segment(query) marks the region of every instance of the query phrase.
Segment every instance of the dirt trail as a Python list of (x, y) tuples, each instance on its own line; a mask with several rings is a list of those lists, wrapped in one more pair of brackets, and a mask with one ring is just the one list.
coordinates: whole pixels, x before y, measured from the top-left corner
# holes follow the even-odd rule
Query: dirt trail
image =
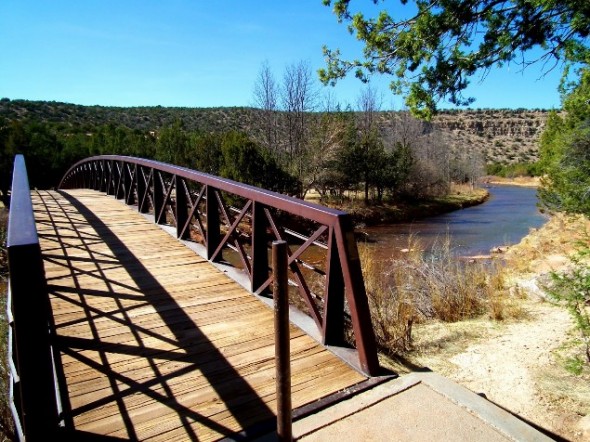
[(465, 351), (451, 358), (452, 368), (447, 375), (473, 391), (485, 394), (489, 400), (543, 427), (571, 437), (576, 436), (567, 429), (573, 426), (580, 417), (576, 414), (564, 413), (554, 406), (554, 399), (545, 393), (542, 378), (550, 367), (563, 370), (556, 362), (552, 352), (563, 344), (571, 327), (571, 319), (565, 310), (544, 303), (530, 304), (529, 313), (533, 320), (511, 324), (493, 331), (485, 341), (468, 347)]

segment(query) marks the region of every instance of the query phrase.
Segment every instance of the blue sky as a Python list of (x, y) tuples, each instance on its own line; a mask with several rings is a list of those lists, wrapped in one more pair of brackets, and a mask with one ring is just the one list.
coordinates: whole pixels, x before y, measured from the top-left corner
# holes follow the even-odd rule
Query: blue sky
[[(342, 49), (343, 53), (353, 56), (360, 54), (361, 46), (336, 19), (330, 8), (323, 6), (321, 0), (248, 1), (230, 0), (117, 0), (40, 1), (2, 0), (0, 4), (0, 44), (2, 48), (0, 63), (0, 96), (12, 99), (51, 100), (88, 105), (145, 106), (152, 105), (202, 107), (252, 105), (255, 79), (263, 62), (268, 61), (277, 79), (281, 79), (286, 65), (307, 61), (314, 72), (323, 65), (322, 45)], [(522, 73), (516, 65), (492, 71), (482, 83), (475, 76), (468, 92), (478, 100), (471, 107), (492, 108), (559, 108), (558, 84), (560, 75), (557, 70), (542, 78), (538, 67), (533, 66)], [(351, 77), (330, 88), (341, 105), (354, 104), (363, 85)], [(374, 78), (374, 87), (383, 94), (383, 107), (399, 109), (403, 101), (389, 92), (386, 78)], [(384, 2), (380, 7), (391, 7), (398, 2)], [(357, 4), (369, 4), (368, 0), (358, 0)], [(326, 90), (318, 82), (319, 91)]]

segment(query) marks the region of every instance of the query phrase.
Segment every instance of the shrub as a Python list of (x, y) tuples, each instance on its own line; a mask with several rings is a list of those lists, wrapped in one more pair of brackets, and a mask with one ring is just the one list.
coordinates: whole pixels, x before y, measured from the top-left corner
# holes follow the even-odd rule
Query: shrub
[[(514, 163), (506, 165), (498, 163), (494, 163), (486, 165), (486, 174), (491, 175), (509, 178), (523, 176), (539, 176), (541, 172), (539, 164), (536, 162), (521, 162), (519, 163)], [(509, 158), (515, 158), (515, 155), (510, 155)]]
[(420, 251), (420, 246), (412, 238), (405, 254), (385, 261), (378, 261), (373, 258), (369, 246), (362, 248), (361, 259), (365, 281), (378, 347), (385, 353), (391, 355), (402, 353), (412, 349), (412, 328), (414, 324), (430, 320), (454, 322), (482, 315), (487, 312), (492, 319), (498, 320), (517, 315), (518, 311), (508, 302), (509, 298), (504, 287), (501, 269), (493, 263), (476, 261), (468, 262), (457, 259), (452, 252), (448, 237), (427, 254)]
[[(560, 273), (555, 272), (551, 274), (552, 278), (551, 282), (547, 288), (550, 296), (557, 301), (565, 305), (574, 320), (575, 326), (579, 332), (582, 346), (583, 357), (586, 363), (590, 365), (590, 264), (587, 262), (590, 257), (590, 247), (583, 245), (571, 259), (573, 265), (569, 271)], [(580, 355), (575, 355), (566, 362), (569, 367), (577, 366), (581, 366), (581, 362)]]

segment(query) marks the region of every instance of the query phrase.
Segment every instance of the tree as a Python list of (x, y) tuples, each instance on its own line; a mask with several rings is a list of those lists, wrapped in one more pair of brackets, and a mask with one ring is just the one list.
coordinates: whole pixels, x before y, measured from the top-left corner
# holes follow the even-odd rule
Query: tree
[(440, 131), (432, 131), (420, 138), (417, 143), (411, 146), (412, 156), (414, 160), (408, 178), (408, 190), (411, 195), (420, 198), (425, 198), (447, 194), (450, 189), (450, 149)]
[[(540, 161), (546, 174), (543, 180), (539, 195), (543, 204), (551, 210), (590, 216), (590, 68), (585, 68), (578, 84), (563, 100), (564, 118), (553, 113), (548, 120), (546, 128), (541, 140)], [(552, 273), (553, 282), (549, 287), (549, 293), (557, 300), (564, 303), (573, 318), (583, 344), (584, 359), (576, 356), (566, 363), (577, 373), (581, 372), (583, 363), (590, 364), (590, 267), (588, 259), (590, 255), (590, 247), (587, 239), (579, 244), (578, 254), (571, 258), (573, 265), (566, 273)]]
[[(377, 120), (377, 114), (380, 109), (380, 103), (378, 97), (377, 91), (369, 85), (362, 90), (357, 100), (358, 111), (359, 111), (358, 127), (360, 138), (359, 145), (362, 150), (361, 162), (356, 166), (361, 169), (362, 179), (364, 182), (364, 196), (365, 204), (369, 203), (369, 189), (371, 185), (383, 181), (379, 175), (384, 159), (384, 153), (382, 140), (378, 132)], [(378, 197), (381, 199), (381, 192)]]
[(262, 112), (262, 123), (264, 146), (270, 151), (276, 153), (277, 145), (277, 127), (278, 125), (276, 112), (278, 108), (278, 86), (270, 68), (268, 61), (265, 61), (262, 65), (258, 74), (254, 87), (254, 103)]
[(554, 114), (549, 119), (544, 133), (541, 140), (540, 155), (540, 160), (546, 175), (539, 193), (543, 204), (551, 210), (582, 214), (590, 217), (590, 68), (583, 71), (578, 85), (563, 100), (564, 117)]
[(191, 133), (189, 139), (189, 148), (191, 155), (189, 166), (199, 171), (214, 175), (219, 175), (223, 160), (223, 156), (221, 147), (222, 137), (220, 134), (208, 133)]
[(342, 146), (339, 152), (335, 167), (340, 177), (340, 190), (349, 190), (358, 188), (359, 184), (363, 185), (365, 205), (369, 203), (369, 193), (371, 189), (378, 189), (378, 200), (383, 196), (379, 189), (384, 189), (382, 185), (384, 166), (387, 160), (382, 141), (375, 127), (364, 131), (359, 127), (358, 120), (351, 119), (346, 128), (343, 135)]
[[(590, 33), (590, 2), (582, 0), (400, 0), (396, 5), (396, 12), (404, 5), (406, 13), (392, 14), (384, 10), (375, 17), (365, 17), (362, 13), (349, 10), (350, 0), (323, 0), (325, 5), (332, 5), (339, 22), (347, 22), (349, 31), (365, 44), (362, 59), (345, 60), (338, 49), (334, 50), (324, 47), (328, 67), (319, 71), (322, 82), (332, 84), (352, 71), (364, 82), (375, 72), (394, 76), (391, 87), (394, 93), (404, 95), (406, 104), (414, 114), (424, 118), (431, 118), (440, 99), (448, 99), (452, 104), (463, 105), (471, 103), (474, 99), (462, 96), (471, 76), (478, 72), (485, 74), (491, 67), (513, 62), (525, 67), (533, 63), (542, 62), (545, 72), (563, 63), (564, 79), (576, 63), (588, 63), (590, 56), (588, 41)], [(529, 49), (541, 48), (543, 54), (535, 57)]]
[(309, 114), (314, 108), (315, 93), (313, 89), (313, 79), (308, 62), (300, 62), (286, 67), (283, 79), (282, 94), (282, 100), (287, 126), (287, 164), (291, 172), (301, 181), (304, 174), (305, 163), (306, 165), (308, 133), (309, 128), (308, 121)]
[(185, 166), (190, 163), (187, 150), (189, 139), (184, 127), (184, 123), (180, 120), (176, 120), (172, 125), (164, 127), (160, 132), (155, 147), (155, 158), (160, 161), (177, 165)]
[(227, 178), (278, 192), (292, 195), (300, 192), (300, 186), (296, 179), (280, 168), (270, 153), (251, 140), (247, 135), (237, 132), (228, 132), (222, 136), (221, 145), (222, 160), (221, 160), (220, 175)]
[(337, 110), (339, 106), (334, 104), (332, 95), (328, 94), (324, 98), (323, 111), (313, 118), (310, 129), (310, 136), (308, 142), (308, 152), (306, 164), (306, 172), (302, 181), (303, 191), (303, 198), (311, 188), (317, 189), (322, 199), (325, 197), (329, 189), (334, 187), (337, 178), (335, 174), (335, 165), (342, 147), (347, 125), (346, 116)]

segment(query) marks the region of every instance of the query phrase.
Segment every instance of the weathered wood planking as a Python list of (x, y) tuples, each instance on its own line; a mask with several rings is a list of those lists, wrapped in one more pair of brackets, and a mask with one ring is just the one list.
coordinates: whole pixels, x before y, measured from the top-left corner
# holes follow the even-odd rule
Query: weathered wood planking
[[(275, 410), (274, 341), (272, 311), (207, 262), (120, 201), (90, 190), (75, 190), (66, 192), (33, 192), (33, 201), (51, 299), (57, 344), (65, 388), (65, 422), (75, 430), (127, 439), (152, 440), (215, 440), (273, 418)], [(363, 377), (296, 327), (291, 326), (291, 345), (293, 406), (299, 407), (363, 381)]]

